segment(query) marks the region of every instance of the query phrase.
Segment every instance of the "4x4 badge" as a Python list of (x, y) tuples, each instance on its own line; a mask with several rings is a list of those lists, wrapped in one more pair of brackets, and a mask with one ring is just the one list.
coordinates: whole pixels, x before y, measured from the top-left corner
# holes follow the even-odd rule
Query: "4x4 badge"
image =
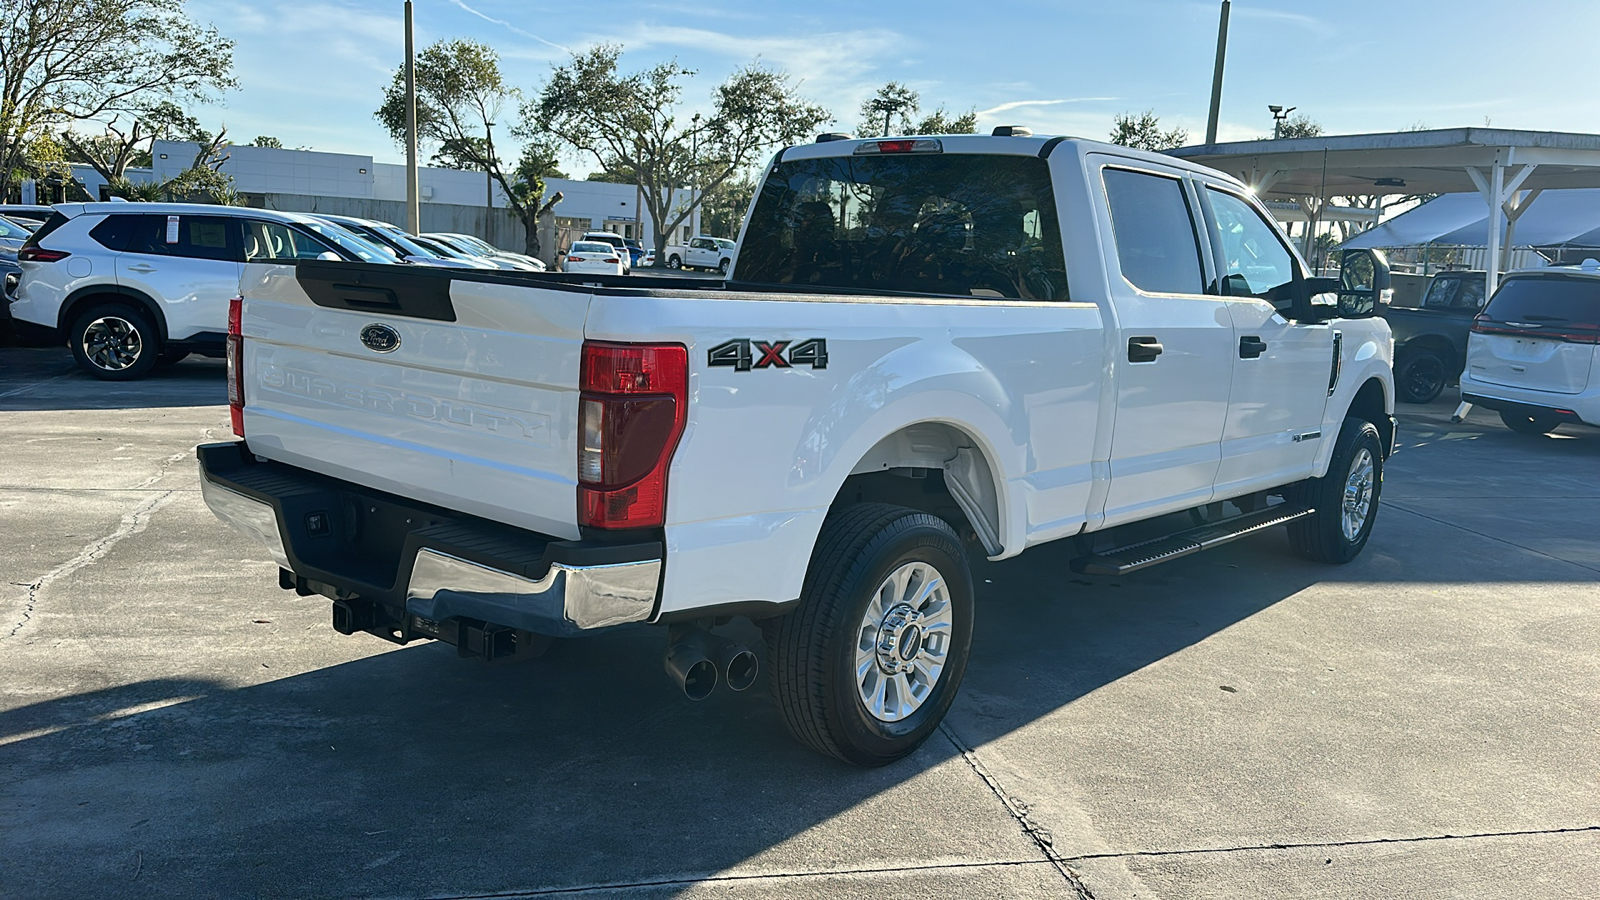
[(818, 338), (799, 341), (758, 341), (750, 339), (733, 339), (708, 350), (708, 365), (731, 367), (738, 372), (769, 368), (784, 369), (807, 364), (814, 369), (826, 369), (828, 360), (826, 339)]
[(367, 347), (375, 352), (384, 353), (392, 352), (400, 346), (401, 340), (399, 333), (389, 326), (378, 323), (366, 325), (360, 332), (360, 340)]

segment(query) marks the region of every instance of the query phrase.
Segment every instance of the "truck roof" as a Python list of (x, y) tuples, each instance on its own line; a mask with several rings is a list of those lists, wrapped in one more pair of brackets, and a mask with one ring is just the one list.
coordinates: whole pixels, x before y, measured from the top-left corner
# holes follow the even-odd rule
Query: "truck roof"
[(1070, 152), (1080, 157), (1093, 152), (1108, 153), (1200, 173), (1244, 187), (1237, 179), (1219, 171), (1165, 154), (1131, 148), (1106, 142), (1070, 136), (1035, 135), (1025, 136), (967, 135), (898, 135), (872, 138), (839, 138), (787, 147), (778, 153), (778, 161), (853, 156), (861, 145), (882, 141), (933, 140), (940, 142), (942, 153), (980, 154), (1050, 157)]

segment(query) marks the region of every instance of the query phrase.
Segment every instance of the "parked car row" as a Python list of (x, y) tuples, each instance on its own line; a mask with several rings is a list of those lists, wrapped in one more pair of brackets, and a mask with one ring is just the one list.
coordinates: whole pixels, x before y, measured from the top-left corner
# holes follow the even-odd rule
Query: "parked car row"
[(134, 379), (194, 353), (220, 358), (226, 350), (227, 301), (238, 293), (241, 267), (248, 262), (324, 260), (515, 271), (543, 271), (544, 265), (531, 257), (500, 250), (471, 236), (454, 234), (411, 235), (389, 223), (350, 217), (195, 204), (106, 202), (57, 205), (33, 233), (12, 225), (21, 234), (14, 275), (5, 273), (6, 219), (0, 219), (0, 278), (5, 278), (9, 313), (19, 328), (50, 334), (68, 343), (80, 367), (95, 377), (110, 380)]

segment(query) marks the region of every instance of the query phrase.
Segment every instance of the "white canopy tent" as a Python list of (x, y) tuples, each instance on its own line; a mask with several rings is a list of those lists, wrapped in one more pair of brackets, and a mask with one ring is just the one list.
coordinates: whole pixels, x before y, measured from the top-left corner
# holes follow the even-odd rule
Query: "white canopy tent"
[[(1445, 194), (1354, 237), (1340, 245), (1339, 249), (1408, 247), (1432, 244), (1469, 247), (1486, 247), (1489, 211), (1480, 197), (1468, 194)], [(1570, 247), (1600, 247), (1600, 189), (1553, 190), (1542, 194), (1536, 207), (1525, 201), (1519, 219), (1501, 223), (1501, 244), (1508, 249), (1517, 246), (1543, 248)]]
[[(1483, 222), (1483, 245), (1489, 249), (1486, 287), (1491, 294), (1498, 283), (1504, 249), (1512, 239), (1527, 244), (1527, 234), (1515, 237), (1516, 224), (1545, 190), (1600, 188), (1600, 135), (1479, 128), (1455, 129), (1254, 141), (1178, 148), (1170, 154), (1227, 172), (1251, 186), (1262, 199), (1295, 200), (1314, 212), (1325, 206), (1329, 197), (1436, 193), (1476, 195)], [(1473, 221), (1458, 221), (1454, 229), (1472, 228)]]

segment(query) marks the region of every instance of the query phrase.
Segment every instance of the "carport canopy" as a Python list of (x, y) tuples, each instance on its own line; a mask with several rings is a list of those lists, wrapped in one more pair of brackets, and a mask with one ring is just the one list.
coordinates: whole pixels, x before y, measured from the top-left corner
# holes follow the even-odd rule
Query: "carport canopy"
[[(1340, 245), (1338, 249), (1406, 247), (1434, 244), (1475, 247), (1485, 245), (1488, 211), (1484, 202), (1474, 194), (1445, 194), (1357, 235)], [(1571, 247), (1600, 247), (1600, 188), (1547, 191), (1536, 206), (1527, 209), (1517, 220), (1514, 238), (1517, 246), (1548, 248)], [(1509, 247), (1512, 242), (1508, 234), (1504, 243)], [(1502, 234), (1512, 229), (1502, 226)]]
[(1512, 246), (1517, 221), (1545, 189), (1600, 188), (1600, 135), (1483, 128), (1450, 129), (1218, 143), (1174, 149), (1169, 154), (1226, 172), (1250, 186), (1261, 199), (1291, 200), (1320, 207), (1328, 197), (1432, 193), (1445, 194), (1477, 193), (1486, 215), (1483, 245), (1490, 249), (1486, 288), (1493, 293), (1502, 267), (1502, 247)]

